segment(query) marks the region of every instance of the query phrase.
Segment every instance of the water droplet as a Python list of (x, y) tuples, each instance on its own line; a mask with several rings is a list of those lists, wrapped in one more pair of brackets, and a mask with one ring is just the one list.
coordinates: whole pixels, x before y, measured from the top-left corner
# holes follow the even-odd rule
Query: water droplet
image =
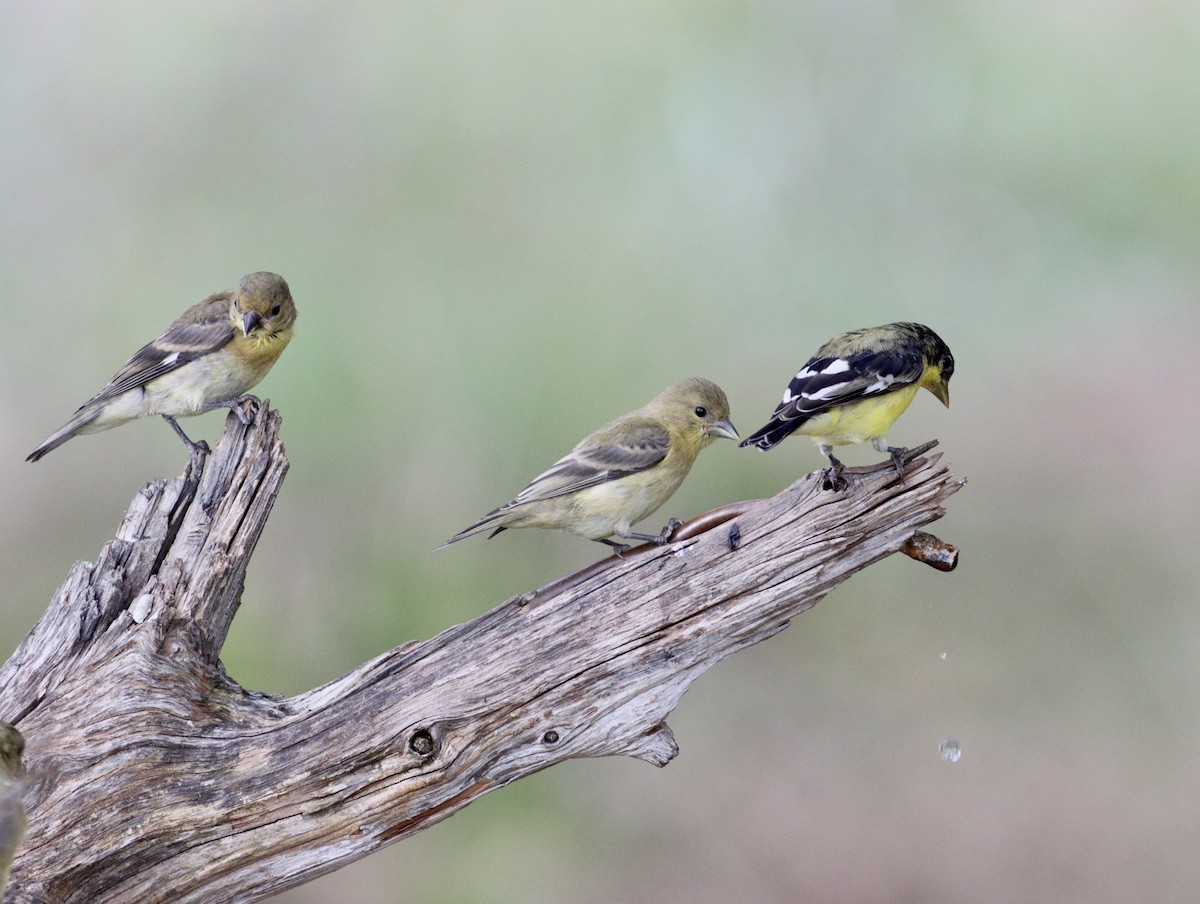
[(947, 738), (940, 743), (938, 748), (940, 756), (944, 761), (953, 763), (958, 762), (962, 754), (959, 744), (954, 738)]

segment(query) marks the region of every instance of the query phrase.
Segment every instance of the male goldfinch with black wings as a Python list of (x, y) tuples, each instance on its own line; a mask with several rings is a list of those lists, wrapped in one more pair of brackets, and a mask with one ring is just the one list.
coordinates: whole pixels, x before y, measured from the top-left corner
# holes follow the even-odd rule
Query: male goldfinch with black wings
[(665, 544), (677, 522), (671, 521), (658, 536), (634, 532), (631, 526), (658, 509), (679, 487), (700, 452), (718, 437), (739, 438), (729, 418), (729, 403), (721, 388), (707, 379), (693, 377), (670, 386), (642, 408), (617, 418), (580, 441), (573, 450), (536, 478), (511, 501), (491, 511), (474, 524), (447, 540), (443, 547), (487, 530), (494, 536), (505, 529), (533, 527), (561, 529), (624, 551), (628, 546), (610, 538)]
[(297, 313), (287, 282), (275, 273), (257, 272), (242, 277), (238, 289), (216, 293), (185, 311), (160, 337), (137, 351), (99, 393), (82, 405), (64, 426), (54, 433), (26, 458), (34, 462), (76, 435), (102, 431), (141, 417), (161, 415), (188, 447), (194, 460), (208, 454), (207, 444), (190, 440), (174, 419), (222, 407), (231, 407), (246, 424), (250, 416), (240, 406), (258, 399), (245, 394), (263, 378), (290, 341)]
[(825, 343), (792, 379), (770, 421), (739, 445), (769, 450), (794, 431), (812, 438), (831, 466), (825, 472), (826, 483), (835, 490), (844, 487), (843, 464), (832, 454), (833, 446), (870, 442), (877, 451), (889, 453), (902, 480), (906, 449), (887, 445), (886, 434), (896, 420), (908, 408), (920, 388), (925, 388), (949, 407), (949, 381), (954, 371), (954, 359), (948, 347), (932, 329), (919, 323), (900, 322), (843, 333)]

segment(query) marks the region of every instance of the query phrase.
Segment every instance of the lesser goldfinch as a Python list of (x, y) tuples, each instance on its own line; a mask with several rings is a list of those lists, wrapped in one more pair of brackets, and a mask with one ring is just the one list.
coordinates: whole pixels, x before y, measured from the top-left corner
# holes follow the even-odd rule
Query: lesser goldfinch
[(275, 273), (257, 272), (243, 276), (237, 290), (218, 292), (186, 310), (160, 337), (137, 351), (98, 394), (82, 405), (64, 426), (54, 433), (26, 458), (35, 461), (76, 435), (103, 431), (139, 417), (162, 415), (195, 456), (208, 454), (208, 444), (191, 442), (174, 418), (195, 415), (220, 407), (231, 407), (244, 422), (249, 422), (241, 403), (257, 404), (257, 398), (245, 394), (263, 378), (290, 341), (297, 313), (287, 282)]
[(610, 538), (665, 543), (675, 524), (671, 523), (658, 535), (635, 533), (630, 527), (656, 510), (674, 493), (688, 473), (700, 451), (718, 437), (739, 438), (729, 418), (729, 405), (725, 394), (714, 382), (694, 377), (672, 385), (641, 408), (613, 420), (581, 441), (572, 451), (531, 482), (519, 495), (446, 541), (445, 546), (490, 529), (492, 537), (506, 529), (532, 527), (561, 529), (624, 551), (628, 546)]
[(22, 799), (23, 789), (21, 757), (24, 746), (24, 739), (18, 730), (8, 722), (0, 722), (0, 898), (3, 898), (13, 857), (24, 836), (26, 825), (26, 817)]
[(831, 453), (834, 446), (870, 442), (877, 451), (889, 453), (902, 480), (906, 449), (887, 446), (886, 432), (910, 404), (920, 388), (925, 388), (949, 407), (948, 383), (954, 371), (954, 359), (948, 347), (932, 329), (919, 323), (901, 322), (847, 332), (827, 341), (791, 380), (769, 423), (739, 444), (769, 450), (794, 431), (811, 437), (831, 465), (825, 472), (826, 482), (835, 489), (844, 486), (842, 463)]

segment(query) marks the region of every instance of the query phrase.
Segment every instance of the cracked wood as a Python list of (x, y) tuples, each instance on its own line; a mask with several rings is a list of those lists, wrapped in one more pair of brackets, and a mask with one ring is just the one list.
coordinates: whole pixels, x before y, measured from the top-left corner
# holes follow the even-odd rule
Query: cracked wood
[(667, 546), (640, 548), (510, 600), (429, 640), (403, 644), (323, 686), (287, 699), (248, 691), (226, 676), (218, 655), (238, 606), (248, 563), (287, 471), (277, 414), (264, 405), (252, 426), (229, 417), (222, 441), (199, 482), (154, 480), (142, 490), (94, 564), (77, 562), (41, 619), (0, 672), (0, 718), (16, 723), (27, 739), (29, 832), (14, 864), (7, 902), (239, 902), (274, 894), (338, 867), (443, 819), (486, 792), (568, 758), (625, 754), (664, 766), (679, 750), (665, 720), (693, 680), (727, 655), (772, 636), (850, 575), (895, 552), (953, 568), (953, 547), (917, 530), (943, 516), (942, 503), (963, 485), (936, 456), (913, 460), (901, 485), (890, 465), (850, 471), (852, 493), (822, 492), (819, 474), (806, 476), (773, 498), (726, 506), (681, 528)]

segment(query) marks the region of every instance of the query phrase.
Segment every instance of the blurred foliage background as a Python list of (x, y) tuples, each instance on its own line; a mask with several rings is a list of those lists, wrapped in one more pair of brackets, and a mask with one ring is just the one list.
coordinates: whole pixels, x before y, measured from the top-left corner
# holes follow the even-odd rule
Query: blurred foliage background
[[(563, 535), (526, 531), (433, 552), (444, 539), (514, 493), (588, 431), (692, 373), (722, 384), (744, 435), (765, 421), (793, 370), (833, 332), (905, 318), (932, 324), (959, 360), (949, 413), (924, 393), (890, 436), (903, 445), (938, 436), (953, 468), (971, 481), (935, 530), (964, 549), (952, 576), (891, 559), (854, 578), (783, 634), (716, 667), (695, 685), (671, 720), (683, 752), (666, 771), (620, 759), (567, 763), (488, 796), (435, 828), (279, 898), (283, 902), (854, 901), (1189, 900), (1200, 882), (1200, 614), (1195, 563), (1200, 325), (1200, 7), (1162, 2), (866, 3), (677, 0), (559, 3), (52, 3), (0, 5), (0, 267), (4, 275), (0, 340), (2, 650), (13, 650), (76, 559), (94, 557), (145, 480), (179, 474), (186, 455), (165, 423), (144, 422), (73, 441), (36, 466), (21, 459), (186, 306), (260, 268), (285, 275), (301, 309), (296, 340), (259, 390), (282, 410), (291, 473), (255, 559), (224, 662), (247, 687), (288, 694), (330, 679), (398, 642), (427, 637), (602, 555), (600, 547)], [(772, 494), (822, 462), (803, 438), (767, 455), (714, 445), (650, 529), (742, 497)], [(216, 440), (223, 422), (219, 413), (186, 422), (190, 434)], [(950, 736), (964, 753), (953, 765), (937, 754)]]

